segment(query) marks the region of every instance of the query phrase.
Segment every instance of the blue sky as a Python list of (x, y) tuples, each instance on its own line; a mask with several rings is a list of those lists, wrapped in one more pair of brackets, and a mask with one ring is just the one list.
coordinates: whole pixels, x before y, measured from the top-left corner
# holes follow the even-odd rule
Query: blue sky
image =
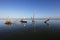
[(19, 18), (24, 17), (28, 17), (26, 18), (30, 17), (28, 18), (32, 17), (33, 13), (35, 13), (35, 17), (41, 17), (39, 18), (46, 17), (54, 17), (52, 18), (56, 17), (59, 18), (60, 16), (60, 1), (58, 0), (0, 0), (0, 16), (1, 18), (5, 18), (9, 16), (9, 17), (16, 18), (17, 16), (17, 18), (21, 17)]

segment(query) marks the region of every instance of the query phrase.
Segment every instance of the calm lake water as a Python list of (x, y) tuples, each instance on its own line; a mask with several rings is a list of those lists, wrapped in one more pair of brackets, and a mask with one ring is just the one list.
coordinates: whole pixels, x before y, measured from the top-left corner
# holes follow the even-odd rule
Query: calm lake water
[[(45, 35), (44, 38), (45, 36), (49, 36), (50, 37), (50, 35), (57, 36), (59, 33), (60, 32), (60, 20), (50, 20), (48, 23), (44, 23), (45, 20), (35, 20), (35, 22), (32, 22), (31, 20), (27, 20), (27, 23), (21, 23), (21, 22), (19, 22), (19, 20), (16, 21), (13, 21), (14, 23), (12, 25), (7, 25), (7, 24), (5, 24), (5, 22), (6, 20), (0, 20), (0, 39), (9, 39), (9, 38), (12, 39), (13, 38), (13, 39), (17, 39), (17, 38), (24, 37), (24, 34), (25, 36), (30, 35), (31, 36), (31, 34), (36, 37), (38, 35), (42, 36), (43, 39), (43, 35)], [(21, 36), (19, 37), (19, 36)], [(46, 34), (47, 34), (47, 35)], [(35, 35), (36, 35), (36, 36)]]

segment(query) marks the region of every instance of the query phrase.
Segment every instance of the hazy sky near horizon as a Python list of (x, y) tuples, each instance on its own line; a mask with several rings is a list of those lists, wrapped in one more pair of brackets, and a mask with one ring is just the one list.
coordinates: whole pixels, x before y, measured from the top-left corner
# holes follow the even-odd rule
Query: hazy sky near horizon
[(60, 1), (58, 0), (0, 0), (0, 17), (4, 17), (2, 18), (10, 16), (8, 17), (14, 17), (12, 18), (16, 17), (20, 18), (18, 17), (28, 17), (26, 18), (31, 17), (32, 17), (33, 13), (35, 13), (35, 17), (41, 17), (39, 18), (46, 17), (54, 17), (52, 18), (56, 17), (60, 17)]

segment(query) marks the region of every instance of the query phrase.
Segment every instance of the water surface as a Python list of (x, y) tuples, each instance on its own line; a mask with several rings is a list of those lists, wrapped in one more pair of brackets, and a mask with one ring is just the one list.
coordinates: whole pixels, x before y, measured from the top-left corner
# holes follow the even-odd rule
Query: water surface
[(0, 20), (0, 38), (1, 36), (0, 40), (1, 39), (14, 38), (14, 39), (18, 37), (19, 36), (20, 36), (24, 37), (22, 36), (27, 34), (30, 35), (35, 33), (35, 35), (39, 34), (37, 35), (42, 35), (43, 34), (44, 35), (46, 34), (51, 35), (55, 35), (53, 34), (58, 35), (60, 31), (60, 20), (51, 20), (47, 23), (44, 23), (45, 20), (35, 20), (35, 22), (30, 21), (32, 20), (27, 20), (27, 23), (22, 23), (18, 21), (20, 20), (14, 21), (12, 22), (15, 22), (11, 25), (9, 25), (5, 24), (5, 20)]

